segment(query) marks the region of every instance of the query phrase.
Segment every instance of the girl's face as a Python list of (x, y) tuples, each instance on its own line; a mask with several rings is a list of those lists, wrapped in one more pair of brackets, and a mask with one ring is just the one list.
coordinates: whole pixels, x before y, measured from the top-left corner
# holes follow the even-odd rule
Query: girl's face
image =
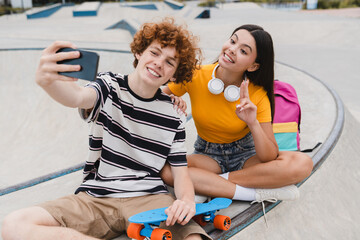
[(255, 62), (257, 55), (256, 42), (252, 35), (246, 30), (240, 29), (233, 34), (229, 40), (224, 43), (219, 61), (219, 65), (224, 68), (230, 71), (242, 73), (247, 70), (251, 72), (256, 70), (259, 68), (259, 64)]

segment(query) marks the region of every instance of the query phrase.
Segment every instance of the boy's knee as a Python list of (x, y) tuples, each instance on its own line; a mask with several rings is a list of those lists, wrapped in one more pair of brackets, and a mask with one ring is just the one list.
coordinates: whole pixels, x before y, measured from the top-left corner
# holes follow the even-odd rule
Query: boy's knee
[(13, 212), (6, 216), (2, 224), (1, 235), (4, 240), (16, 239), (15, 238), (15, 234), (21, 231), (22, 221), (22, 219), (20, 211), (15, 211), (17, 212)]
[(6, 216), (3, 222), (2, 226), (1, 235), (4, 240), (15, 239), (22, 239), (22, 236), (27, 236), (31, 229), (33, 227), (41, 223), (44, 219), (44, 214), (40, 211), (46, 211), (41, 208), (37, 207), (27, 208), (18, 210), (13, 212)]

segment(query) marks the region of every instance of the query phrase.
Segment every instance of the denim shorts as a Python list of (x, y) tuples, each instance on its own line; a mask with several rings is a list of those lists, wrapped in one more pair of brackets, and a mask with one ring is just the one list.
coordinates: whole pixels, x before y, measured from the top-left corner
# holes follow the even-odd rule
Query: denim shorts
[(222, 173), (234, 171), (241, 170), (244, 164), (248, 159), (256, 154), (255, 149), (253, 138), (251, 133), (249, 133), (241, 139), (234, 142), (230, 143), (221, 144), (208, 142), (198, 136), (196, 141), (194, 144), (194, 154), (200, 154), (208, 156), (215, 160), (219, 165), (221, 169)]

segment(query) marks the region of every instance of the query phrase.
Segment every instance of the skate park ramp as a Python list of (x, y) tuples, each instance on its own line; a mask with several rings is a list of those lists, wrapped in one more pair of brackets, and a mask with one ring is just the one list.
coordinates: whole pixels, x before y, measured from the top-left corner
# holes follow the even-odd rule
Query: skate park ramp
[[(355, 19), (339, 18), (263, 9), (253, 4), (222, 4), (222, 8), (212, 9), (210, 19), (196, 19), (179, 16), (179, 21), (185, 21), (193, 32), (200, 36), (200, 45), (204, 52), (204, 63), (211, 62), (215, 59), (222, 45), (236, 26), (250, 22), (261, 25), (271, 33), (276, 47), (276, 78), (295, 85), (302, 108), (301, 148), (313, 147), (318, 141), (322, 142), (321, 146), (310, 154), (318, 164), (315, 172), (300, 186), (301, 198), (293, 202), (281, 202), (274, 206), (267, 205), (268, 229), (261, 215), (244, 222), (240, 219), (236, 219), (234, 227), (228, 232), (220, 233), (207, 228), (215, 239), (356, 239), (360, 233), (358, 216), (360, 212), (356, 205), (359, 199), (360, 165), (358, 160), (360, 145), (358, 119), (352, 115), (356, 110), (348, 96), (342, 105), (343, 93), (352, 93), (353, 89), (352, 85), (343, 85), (340, 89), (332, 80), (331, 76), (323, 75), (319, 68), (326, 72), (331, 70), (326, 66), (334, 66), (335, 56), (314, 71), (298, 59), (303, 59), (304, 55), (286, 54), (296, 47), (311, 48), (306, 45), (313, 37), (318, 40), (327, 39), (326, 32), (317, 31), (317, 35), (305, 26), (304, 22), (311, 25), (313, 29), (330, 31), (325, 25), (330, 22), (333, 28), (342, 26), (345, 31), (353, 30)], [(132, 70), (133, 55), (128, 51), (132, 36), (127, 30), (121, 29), (104, 30), (109, 26), (117, 22), (135, 17), (141, 23), (152, 19), (158, 20), (159, 16), (176, 15), (177, 11), (169, 12), (168, 8), (161, 6), (158, 11), (123, 7), (118, 3), (104, 3), (99, 10), (98, 16), (74, 19), (72, 15), (73, 7), (62, 8), (46, 19), (27, 20), (25, 15), (15, 15), (0, 18), (0, 81), (2, 85), (0, 89), (1, 112), (0, 119), (0, 150), (3, 154), (0, 163), (0, 190), (75, 166), (81, 166), (87, 157), (87, 148), (88, 126), (78, 117), (77, 110), (63, 107), (50, 99), (34, 81), (41, 50), (55, 40), (72, 40), (78, 47), (90, 49), (100, 54), (99, 71), (110, 71), (128, 73)], [(15, 210), (73, 193), (83, 178), (81, 171), (75, 171), (42, 183), (0, 196), (0, 224), (6, 215)], [(225, 213), (235, 218), (237, 214), (249, 208), (249, 203), (237, 201)], [(195, 137), (194, 127), (191, 119), (187, 125), (188, 151), (192, 151), (192, 141)], [(300, 34), (290, 28), (290, 26), (302, 33), (302, 42), (296, 41)], [(333, 40), (329, 39), (326, 43), (330, 46)], [(350, 36), (346, 43), (353, 43)], [(126, 235), (117, 239), (127, 239)], [(356, 53), (358, 47), (351, 49)], [(289, 31), (284, 34), (284, 27)]]

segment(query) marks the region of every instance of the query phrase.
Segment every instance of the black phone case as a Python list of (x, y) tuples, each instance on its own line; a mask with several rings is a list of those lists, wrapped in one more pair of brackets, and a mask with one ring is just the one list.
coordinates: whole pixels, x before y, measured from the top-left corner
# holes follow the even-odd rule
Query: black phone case
[(57, 64), (62, 64), (81, 65), (81, 69), (80, 71), (68, 72), (59, 72), (59, 74), (67, 76), (81, 79), (85, 80), (94, 81), (96, 78), (98, 67), (99, 57), (97, 53), (78, 49), (67, 48), (63, 48), (56, 52), (62, 52), (79, 51), (80, 53), (80, 57), (76, 59), (69, 59), (57, 62), (59, 63)]

